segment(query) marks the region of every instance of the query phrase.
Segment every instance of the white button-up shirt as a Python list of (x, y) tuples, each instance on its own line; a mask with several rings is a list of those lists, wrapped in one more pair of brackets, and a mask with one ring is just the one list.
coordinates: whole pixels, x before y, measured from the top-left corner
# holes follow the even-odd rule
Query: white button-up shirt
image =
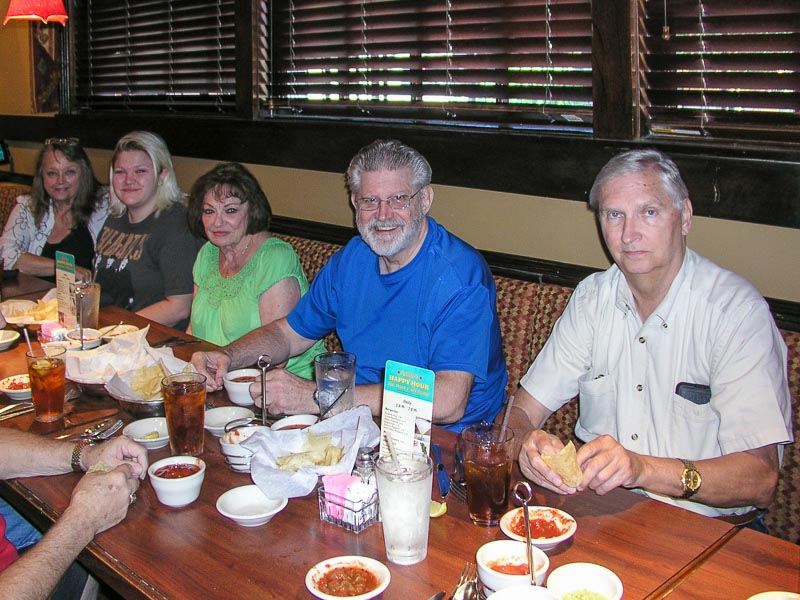
[[(687, 249), (682, 266), (663, 301), (643, 324), (639, 317), (626, 279), (616, 266), (591, 276), (579, 284), (553, 333), (521, 382), (523, 388), (552, 412), (579, 394), (580, 412), (575, 435), (587, 442), (603, 434), (609, 434), (627, 449), (644, 455), (701, 460), (773, 444), (791, 443), (790, 398), (786, 373), (787, 349), (763, 298), (748, 281)], [(654, 498), (712, 516), (746, 512), (753, 507), (719, 508), (648, 493)], [(710, 386), (710, 400), (699, 404), (675, 393), (680, 382)]]

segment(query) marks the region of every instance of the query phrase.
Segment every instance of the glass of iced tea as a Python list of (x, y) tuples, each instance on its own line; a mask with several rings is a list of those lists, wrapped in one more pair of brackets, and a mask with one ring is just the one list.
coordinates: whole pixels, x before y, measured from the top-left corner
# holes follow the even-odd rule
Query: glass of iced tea
[(198, 373), (179, 373), (163, 378), (161, 384), (171, 451), (172, 455), (179, 455), (198, 456), (203, 453), (204, 443), (204, 428), (206, 385), (206, 377)]
[(51, 348), (47, 349), (41, 348), (31, 348), (26, 354), (34, 410), (35, 420), (41, 422), (52, 422), (61, 419), (64, 414), (65, 382), (65, 348)]
[(473, 523), (485, 526), (496, 526), (506, 510), (510, 487), (511, 472), (513, 463), (514, 433), (509, 427), (503, 433), (500, 425), (482, 423), (465, 428), (461, 433), (461, 440), (464, 456), (464, 467), (468, 512)]

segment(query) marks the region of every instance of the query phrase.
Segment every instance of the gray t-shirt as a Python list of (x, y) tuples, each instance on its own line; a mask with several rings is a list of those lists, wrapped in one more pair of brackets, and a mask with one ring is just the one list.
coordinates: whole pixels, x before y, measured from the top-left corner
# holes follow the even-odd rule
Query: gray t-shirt
[[(157, 215), (153, 214), (138, 223), (129, 223), (127, 216), (109, 217), (100, 233), (96, 246), (95, 268), (101, 288), (101, 306), (113, 305), (132, 311), (137, 311), (174, 295), (191, 294), (193, 290), (192, 269), (196, 255), (203, 241), (195, 237), (188, 229), (186, 210), (181, 204), (174, 204)], [(176, 329), (186, 329), (188, 318), (185, 322), (176, 324)]]

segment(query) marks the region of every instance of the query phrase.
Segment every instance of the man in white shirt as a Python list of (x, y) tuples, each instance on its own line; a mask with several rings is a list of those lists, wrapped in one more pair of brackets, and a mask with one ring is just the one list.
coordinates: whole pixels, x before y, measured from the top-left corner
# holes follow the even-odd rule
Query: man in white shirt
[[(616, 264), (581, 281), (546, 345), (521, 382), (512, 412), (512, 426), (524, 442), (519, 457), (522, 472), (537, 484), (566, 495), (590, 489), (601, 495), (622, 486), (709, 516), (757, 515), (756, 509), (767, 507), (775, 496), (782, 446), (792, 442), (790, 399), (786, 374), (787, 350), (763, 298), (748, 281), (685, 248), (691, 224), (692, 205), (678, 169), (670, 159), (656, 150), (634, 150), (613, 158), (600, 172), (590, 192), (590, 206), (595, 209), (606, 245)], [(580, 412), (575, 435), (584, 442), (576, 454), (584, 478), (577, 488), (571, 488), (542, 461), (541, 454), (553, 454), (564, 446), (561, 440), (540, 429), (549, 415), (579, 394)]]

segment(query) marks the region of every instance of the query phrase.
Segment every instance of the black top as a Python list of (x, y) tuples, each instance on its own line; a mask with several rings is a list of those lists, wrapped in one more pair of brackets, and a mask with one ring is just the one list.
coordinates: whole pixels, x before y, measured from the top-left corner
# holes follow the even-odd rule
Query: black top
[(42, 257), (55, 259), (56, 250), (74, 255), (76, 265), (91, 271), (93, 266), (94, 250), (94, 241), (89, 231), (88, 227), (84, 224), (72, 229), (68, 235), (60, 242), (55, 244), (45, 243), (41, 253)]

